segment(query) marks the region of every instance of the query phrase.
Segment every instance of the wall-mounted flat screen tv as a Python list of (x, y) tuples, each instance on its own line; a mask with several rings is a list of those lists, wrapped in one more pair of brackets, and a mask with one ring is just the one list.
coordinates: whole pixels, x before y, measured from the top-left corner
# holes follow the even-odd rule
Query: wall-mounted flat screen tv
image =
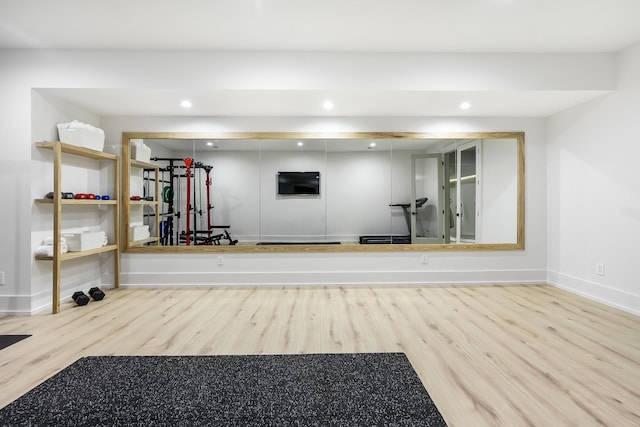
[(277, 177), (277, 187), (278, 195), (320, 195), (320, 172), (278, 172)]

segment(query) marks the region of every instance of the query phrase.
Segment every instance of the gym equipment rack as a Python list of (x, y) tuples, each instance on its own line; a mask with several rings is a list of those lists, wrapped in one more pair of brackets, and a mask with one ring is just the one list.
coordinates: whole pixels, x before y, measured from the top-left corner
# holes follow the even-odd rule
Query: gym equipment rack
[[(214, 167), (190, 158), (154, 157), (150, 159), (155, 162), (167, 162), (167, 165), (158, 169), (162, 175), (160, 181), (163, 185), (162, 198), (163, 206), (166, 206), (166, 212), (160, 212), (161, 220), (159, 233), (161, 245), (171, 245), (175, 243), (188, 245), (221, 245), (221, 240), (226, 240), (228, 245), (234, 245), (239, 242), (232, 238), (229, 231), (231, 225), (212, 225), (211, 216), (214, 207), (211, 203), (211, 179), (210, 172)], [(201, 201), (201, 184), (195, 180), (197, 170), (200, 177), (200, 171), (205, 171), (206, 199), (206, 211), (196, 206), (196, 196), (199, 195)], [(179, 200), (177, 205), (174, 196), (180, 197), (179, 184), (181, 178), (186, 178), (186, 201), (185, 205), (186, 213), (182, 213), (179, 207), (183, 201)], [(198, 229), (198, 217), (202, 218), (205, 211), (207, 216), (207, 225), (205, 230)], [(180, 230), (180, 225), (175, 225), (174, 218), (179, 220), (185, 217), (185, 230)], [(215, 233), (215, 229), (222, 229), (223, 233)], [(190, 185), (193, 178), (194, 186)], [(168, 173), (168, 177), (164, 176)]]

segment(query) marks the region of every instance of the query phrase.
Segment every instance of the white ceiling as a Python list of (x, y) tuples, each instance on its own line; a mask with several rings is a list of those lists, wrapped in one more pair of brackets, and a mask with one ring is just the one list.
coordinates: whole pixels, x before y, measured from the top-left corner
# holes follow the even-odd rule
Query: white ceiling
[(0, 0), (0, 48), (179, 49), (314, 51), (385, 52), (613, 52), (640, 40), (640, 2), (636, 0), (189, 0), (120, 0), (98, 1), (74, 0)]
[[(557, 53), (592, 53), (615, 52), (640, 41), (640, 0), (179, 0), (121, 0), (99, 1), (73, 0), (0, 0), (0, 48), (118, 49), (256, 51), (350, 52)], [(457, 92), (342, 92), (335, 94), (337, 109), (331, 113), (316, 111), (319, 94), (307, 91), (280, 93), (273, 91), (214, 91), (188, 94), (197, 101), (189, 115), (261, 116), (288, 115), (309, 116), (333, 114), (343, 116), (546, 116), (602, 95), (594, 91), (517, 92), (485, 92), (478, 95)], [(87, 107), (100, 114), (149, 115), (181, 115), (167, 92), (114, 91), (66, 90), (57, 92), (56, 96)], [(469, 95), (479, 96), (472, 109), (462, 112), (456, 108), (461, 99)]]

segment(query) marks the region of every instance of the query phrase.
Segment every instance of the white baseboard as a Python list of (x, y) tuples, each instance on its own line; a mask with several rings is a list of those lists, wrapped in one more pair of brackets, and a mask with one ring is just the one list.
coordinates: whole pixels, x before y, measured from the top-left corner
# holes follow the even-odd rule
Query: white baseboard
[[(19, 296), (11, 295), (0, 295), (0, 315), (30, 315), (43, 312), (50, 312), (52, 308), (52, 295), (50, 290), (42, 291), (32, 295), (23, 295)], [(67, 290), (61, 296), (61, 303), (71, 301), (72, 290)], [(112, 289), (113, 285), (97, 285), (102, 289)]]
[[(329, 272), (325, 271), (284, 272), (206, 272), (188, 273), (184, 272), (170, 273), (121, 273), (120, 286), (124, 288), (201, 287), (271, 287), (294, 286), (431, 286), (464, 285), (520, 285), (545, 283), (546, 272), (542, 270), (480, 270), (478, 271), (384, 271), (380, 272), (360, 271)], [(0, 314), (17, 315), (28, 315), (51, 310), (51, 291), (43, 291), (33, 295), (21, 296), (0, 296)], [(61, 297), (61, 302), (70, 301), (72, 290), (67, 290)], [(101, 288), (113, 288), (113, 286), (102, 284)]]
[(0, 314), (7, 315), (28, 315), (32, 314), (31, 309), (31, 295), (2, 295), (0, 298)]
[(134, 287), (161, 286), (314, 286), (385, 285), (393, 286), (416, 285), (527, 284), (546, 283), (546, 270), (484, 270), (479, 271), (346, 271), (264, 272), (169, 272), (157, 273), (153, 272), (125, 273), (121, 275), (121, 286)]
[(582, 279), (572, 276), (555, 272), (549, 271), (547, 281), (550, 285), (601, 303), (636, 315), (640, 315), (640, 295), (636, 295), (593, 282)]

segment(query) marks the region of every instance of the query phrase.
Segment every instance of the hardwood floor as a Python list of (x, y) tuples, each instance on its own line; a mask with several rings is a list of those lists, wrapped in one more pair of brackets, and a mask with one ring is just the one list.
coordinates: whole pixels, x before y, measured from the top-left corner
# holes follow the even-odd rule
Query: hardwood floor
[(264, 288), (130, 289), (108, 290), (106, 299), (79, 308), (68, 302), (57, 315), (44, 314), (27, 317), (0, 317), (0, 334), (33, 334), (29, 338), (0, 351), (0, 407), (5, 405), (84, 355), (154, 355), (365, 352), (405, 352), (449, 426), (640, 426), (640, 318), (547, 286), (481, 286), (477, 287), (343, 288)]

